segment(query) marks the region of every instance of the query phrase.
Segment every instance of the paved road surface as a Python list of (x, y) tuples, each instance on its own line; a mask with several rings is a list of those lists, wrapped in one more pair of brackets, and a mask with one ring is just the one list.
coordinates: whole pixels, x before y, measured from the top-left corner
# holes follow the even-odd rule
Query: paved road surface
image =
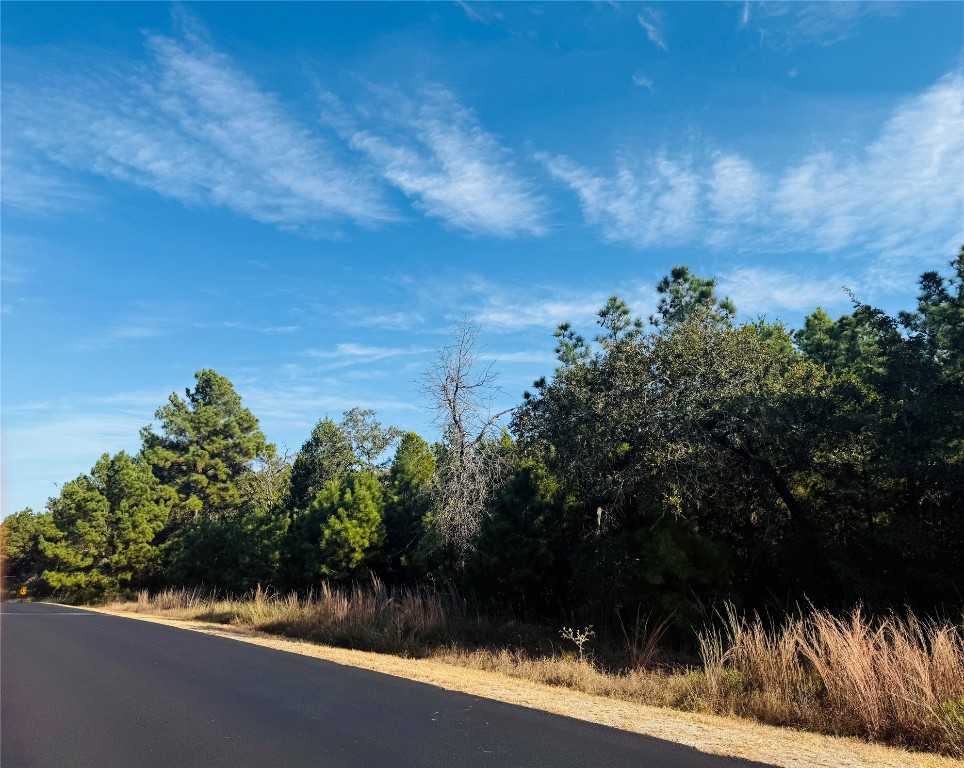
[(91, 766), (97, 768), (296, 766), (371, 768), (451, 768), (455, 766), (623, 766), (635, 768), (742, 768), (760, 764), (702, 754), (688, 747), (355, 668), (157, 624), (96, 614), (55, 605), (4, 603), (0, 620), (0, 762), (4, 768)]

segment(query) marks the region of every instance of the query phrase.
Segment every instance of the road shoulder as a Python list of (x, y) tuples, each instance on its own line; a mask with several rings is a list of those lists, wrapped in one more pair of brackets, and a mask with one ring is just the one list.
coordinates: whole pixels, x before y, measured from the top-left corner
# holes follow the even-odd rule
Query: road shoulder
[(538, 684), (492, 672), (465, 668), (429, 659), (415, 659), (326, 646), (236, 627), (194, 620), (183, 620), (87, 607), (83, 610), (167, 625), (387, 674), (481, 697), (557, 714), (687, 745), (708, 753), (744, 758), (787, 768), (962, 768), (964, 762), (930, 754), (914, 753), (848, 738), (839, 738), (765, 725), (743, 719), (674, 711)]

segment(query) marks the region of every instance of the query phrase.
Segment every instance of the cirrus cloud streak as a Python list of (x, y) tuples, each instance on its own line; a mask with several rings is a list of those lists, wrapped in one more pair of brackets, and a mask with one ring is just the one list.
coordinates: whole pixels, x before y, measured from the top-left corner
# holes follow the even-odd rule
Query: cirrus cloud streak
[(807, 154), (777, 171), (768, 171), (738, 153), (715, 150), (699, 161), (692, 154), (674, 157), (665, 152), (632, 156), (624, 152), (617, 158), (615, 171), (610, 176), (585, 167), (566, 156), (538, 153), (550, 175), (576, 194), (586, 222), (597, 229), (605, 240), (641, 248), (695, 244), (763, 250), (835, 252), (870, 249), (886, 258), (903, 260), (925, 248), (944, 253), (964, 236), (964, 77), (956, 73), (947, 75), (922, 94), (903, 102), (883, 125), (876, 139), (857, 151), (825, 149)]

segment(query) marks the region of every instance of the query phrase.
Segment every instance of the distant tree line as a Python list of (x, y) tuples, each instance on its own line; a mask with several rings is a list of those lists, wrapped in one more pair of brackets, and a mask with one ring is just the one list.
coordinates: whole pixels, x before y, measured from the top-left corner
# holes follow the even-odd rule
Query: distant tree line
[(841, 608), (859, 601), (872, 608), (908, 605), (922, 611), (961, 610), (964, 576), (964, 247), (947, 275), (922, 274), (916, 308), (893, 317), (854, 299), (853, 311), (835, 320), (817, 308), (798, 331), (762, 319), (737, 325), (733, 303), (717, 295), (715, 283), (678, 266), (658, 285), (659, 307), (646, 324), (615, 296), (602, 308), (591, 340), (566, 323), (556, 331), (558, 368), (527, 391), (504, 430), (487, 414), (484, 393), (492, 372), (477, 367), (474, 329), (465, 325), (426, 377), (425, 390), (439, 407), (439, 442), (380, 424), (372, 410), (351, 409), (339, 420), (321, 418), (293, 460), (278, 455), (229, 381), (211, 370), (197, 372), (195, 387), (161, 405), (137, 455), (104, 455), (88, 473), (66, 483), (40, 514), (26, 508), (1, 524), (7, 588), (27, 585), (33, 594), (83, 602), (182, 584), (240, 593), (259, 585), (305, 592), (324, 580), (343, 581), (377, 576), (388, 583), (454, 584), (484, 610), (531, 618), (588, 617), (640, 610), (674, 616), (682, 626), (699, 620), (701, 611), (726, 599), (748, 609), (787, 608), (807, 599), (819, 607)]

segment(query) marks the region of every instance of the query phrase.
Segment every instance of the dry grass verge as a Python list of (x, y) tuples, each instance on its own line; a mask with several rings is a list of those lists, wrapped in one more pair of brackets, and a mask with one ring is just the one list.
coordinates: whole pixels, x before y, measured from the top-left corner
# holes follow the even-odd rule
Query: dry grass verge
[(688, 745), (709, 753), (736, 756), (786, 768), (961, 768), (962, 762), (938, 755), (914, 753), (848, 738), (833, 737), (764, 725), (737, 718), (666, 710), (512, 678), (498, 672), (456, 666), (436, 659), (416, 659), (320, 645), (266, 634), (249, 628), (102, 608), (88, 608), (96, 611), (164, 624), (384, 673), (474, 695), (537, 709)]
[[(562, 652), (532, 653), (535, 642), (522, 626), (500, 627), (469, 614), (456, 594), (417, 590), (389, 590), (377, 582), (372, 587), (328, 588), (306, 598), (267, 594), (259, 589), (244, 599), (213, 599), (197, 591), (166, 591), (152, 597), (143, 592), (136, 602), (110, 604), (108, 610), (205, 621), (362, 651), (405, 655), (396, 663), (432, 663), (463, 668), (458, 674), (493, 673), (539, 686), (549, 686), (595, 697), (605, 697), (610, 710), (618, 699), (628, 705), (664, 707), (707, 715), (732, 715), (839, 736), (850, 736), (959, 757), (964, 755), (964, 630), (953, 625), (893, 617), (870, 623), (857, 610), (844, 620), (816, 610), (769, 630), (758, 616), (750, 622), (730, 610), (719, 625), (700, 634), (703, 668), (626, 668), (611, 670)], [(928, 765), (935, 755), (902, 753), (907, 761), (870, 764)], [(839, 762), (801, 762), (793, 765), (843, 765)], [(770, 756), (764, 761), (787, 766)]]
[(892, 615), (876, 621), (868, 620), (858, 607), (843, 619), (815, 609), (802, 617), (788, 619), (778, 630), (768, 630), (758, 615), (751, 622), (728, 610), (722, 631), (707, 631), (700, 635), (706, 682), (706, 706), (714, 711), (727, 711), (776, 724), (787, 724), (818, 731), (855, 735), (869, 739), (964, 756), (964, 628), (950, 624)]

